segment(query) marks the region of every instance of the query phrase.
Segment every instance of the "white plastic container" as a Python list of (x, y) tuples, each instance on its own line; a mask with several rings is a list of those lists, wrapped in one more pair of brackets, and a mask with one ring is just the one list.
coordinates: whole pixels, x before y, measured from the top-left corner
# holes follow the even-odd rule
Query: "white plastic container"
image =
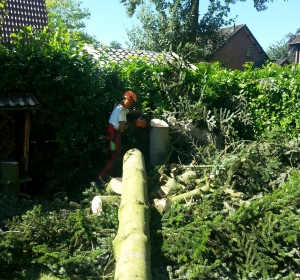
[(153, 166), (164, 164), (167, 154), (169, 142), (169, 126), (165, 121), (158, 119), (152, 119), (150, 125), (151, 125), (150, 134), (150, 165)]

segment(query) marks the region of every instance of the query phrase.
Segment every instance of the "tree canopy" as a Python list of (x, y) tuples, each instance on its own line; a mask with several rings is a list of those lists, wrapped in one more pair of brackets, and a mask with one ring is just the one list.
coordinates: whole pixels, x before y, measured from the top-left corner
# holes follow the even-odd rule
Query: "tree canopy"
[[(257, 11), (263, 11), (267, 9), (268, 8), (266, 4), (269, 3), (276, 1), (274, 0), (252, 0), (254, 5), (254, 6)], [(251, 1), (251, 0), (230, 0), (230, 2), (234, 4), (235, 3), (238, 1), (242, 2)], [(286, 1), (288, 0), (283, 0)]]
[(293, 52), (293, 48), (289, 45), (296, 37), (296, 36), (300, 35), (300, 28), (298, 28), (295, 33), (291, 32), (284, 36), (281, 40), (276, 42), (276, 43), (270, 45), (266, 51), (270, 59), (277, 59), (284, 58), (288, 60), (289, 62), (293, 62), (295, 53)]
[[(262, 11), (267, 9), (266, 3), (274, 2), (274, 0), (230, 0), (225, 2), (234, 4), (238, 1), (243, 2), (249, 1), (253, 1), (254, 6), (257, 11)], [(135, 13), (137, 7), (143, 3), (143, 1), (139, 0), (120, 0), (120, 2), (124, 4), (126, 6), (127, 12), (128, 15), (131, 16)], [(165, 5), (166, 2), (170, 2), (169, 1), (151, 0), (149, 1), (153, 3), (157, 6), (161, 6)], [(192, 3), (190, 4), (193, 5), (196, 1), (199, 5), (199, 0), (192, 0), (188, 2)], [(182, 2), (186, 1), (184, 0), (180, 1)], [(286, 1), (288, 0), (283, 0)]]
[(67, 29), (72, 31), (79, 32), (82, 39), (90, 43), (97, 41), (95, 38), (87, 34), (84, 30), (86, 26), (83, 20), (85, 19), (89, 19), (91, 14), (89, 9), (81, 7), (83, 1), (75, 0), (46, 0), (46, 7), (48, 14), (49, 19), (56, 25), (60, 24)]
[(130, 41), (129, 45), (133, 48), (159, 51), (171, 50), (177, 52), (181, 52), (193, 54), (188, 58), (193, 60), (192, 57), (207, 56), (211, 55), (225, 39), (224, 34), (219, 30), (224, 26), (232, 24), (235, 20), (227, 18), (229, 8), (228, 4), (222, 5), (219, 0), (212, 0), (207, 12), (199, 20), (199, 1), (186, 1), (175, 0), (171, 1), (155, 1), (154, 5), (147, 5), (143, 4), (137, 12), (137, 17), (140, 21), (142, 25), (135, 25), (132, 30), (126, 30)]

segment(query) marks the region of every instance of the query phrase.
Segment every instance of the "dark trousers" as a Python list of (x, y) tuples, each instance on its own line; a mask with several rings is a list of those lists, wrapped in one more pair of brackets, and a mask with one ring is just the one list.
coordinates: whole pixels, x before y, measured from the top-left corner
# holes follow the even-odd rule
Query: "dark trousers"
[(111, 172), (116, 171), (116, 170), (118, 166), (121, 162), (121, 135), (120, 130), (116, 130), (111, 123), (108, 126), (106, 138), (108, 146), (109, 152), (110, 150), (111, 157), (110, 161), (107, 163), (103, 170), (99, 173), (98, 177), (104, 178)]

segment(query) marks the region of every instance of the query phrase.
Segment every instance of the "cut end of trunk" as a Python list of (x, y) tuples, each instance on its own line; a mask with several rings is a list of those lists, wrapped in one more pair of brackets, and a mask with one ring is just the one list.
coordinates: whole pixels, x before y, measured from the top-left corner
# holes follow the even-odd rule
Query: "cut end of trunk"
[(112, 178), (108, 184), (107, 188), (106, 189), (107, 193), (112, 194), (110, 193), (122, 194), (122, 178), (120, 177), (115, 177), (117, 178)]

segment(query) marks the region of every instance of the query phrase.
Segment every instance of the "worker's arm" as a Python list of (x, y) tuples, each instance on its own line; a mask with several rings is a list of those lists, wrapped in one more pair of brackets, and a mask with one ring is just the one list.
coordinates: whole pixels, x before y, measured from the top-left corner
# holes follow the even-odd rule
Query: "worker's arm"
[(121, 132), (128, 128), (128, 124), (125, 123), (125, 121), (119, 121), (119, 126), (120, 132)]

